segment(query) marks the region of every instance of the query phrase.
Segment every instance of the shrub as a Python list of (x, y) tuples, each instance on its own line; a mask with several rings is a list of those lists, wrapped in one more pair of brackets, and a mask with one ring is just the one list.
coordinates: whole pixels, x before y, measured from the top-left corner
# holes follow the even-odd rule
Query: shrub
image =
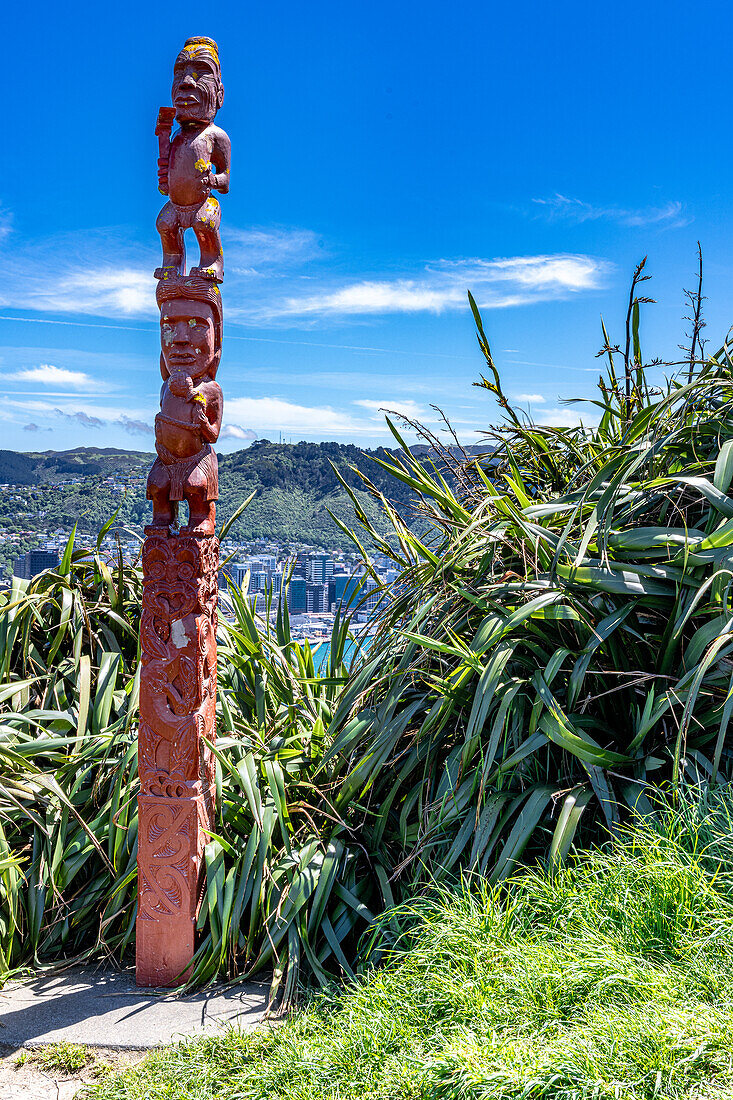
[[(73, 534), (57, 571), (44, 572), (30, 582), (16, 580), (0, 600), (0, 983), (13, 969), (100, 954), (121, 958), (134, 940), (137, 879), (137, 720), (141, 578), (138, 567), (109, 566), (99, 551), (104, 530), (94, 552), (75, 548)], [(349, 624), (338, 619), (333, 630), (328, 668), (317, 675), (309, 645), (291, 640), (286, 606), (282, 606), (275, 628), (254, 615), (240, 591), (230, 589), (233, 621), (221, 620), (218, 656), (219, 702), (217, 757), (218, 814), (216, 830), (205, 850), (206, 887), (199, 917), (199, 938), (192, 984), (273, 967), (273, 986), (288, 1002), (296, 991), (301, 964), (322, 983), (348, 968), (356, 940), (373, 915), (366, 904), (372, 885), (362, 849), (352, 841), (352, 825), (332, 807), (340, 776), (339, 762), (321, 768), (335, 698), (346, 675), (344, 660)]]
[(688, 777), (716, 778), (728, 755), (733, 644), (733, 498), (733, 366), (726, 347), (703, 360), (694, 346), (678, 373), (652, 387), (639, 341), (640, 266), (632, 284), (624, 353), (611, 346), (604, 328), (606, 367), (591, 405), (600, 422), (569, 428), (542, 427), (512, 407), (502, 388), (475, 303), (471, 302), (488, 371), (480, 384), (497, 398), (505, 424), (487, 434), (487, 453), (460, 460), (422, 429), (442, 455), (430, 468), (414, 455), (390, 421), (402, 457), (376, 461), (413, 489), (427, 534), (419, 536), (366, 479), (393, 524), (394, 540), (381, 540), (354, 499), (360, 525), (395, 562), (401, 574), (380, 613), (368, 658), (350, 679), (331, 726), (330, 758), (349, 757), (351, 764), (336, 801), (341, 811), (356, 799), (363, 806), (366, 843), (407, 893), (434, 879), (448, 882), (463, 866), (500, 879), (510, 874), (527, 849), (561, 863), (582, 820), (615, 828), (624, 806), (649, 810), (648, 785)]

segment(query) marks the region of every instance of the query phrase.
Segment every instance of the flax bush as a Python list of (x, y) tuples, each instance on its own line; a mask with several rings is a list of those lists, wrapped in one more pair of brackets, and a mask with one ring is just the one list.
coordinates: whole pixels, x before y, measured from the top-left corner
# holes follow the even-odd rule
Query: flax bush
[[(59, 567), (0, 594), (0, 980), (19, 968), (102, 955), (125, 961), (134, 942), (137, 878), (137, 725), (141, 575), (138, 567), (110, 566), (100, 551), (104, 530), (94, 551), (76, 548), (73, 534)], [(217, 756), (218, 817), (205, 851), (206, 880), (192, 984), (264, 970), (273, 971), (273, 990), (287, 1004), (296, 992), (302, 963), (309, 977), (328, 982), (334, 972), (347, 972), (357, 939), (373, 916), (364, 899), (372, 890), (362, 849), (352, 843), (352, 829), (332, 804), (340, 775), (339, 764), (321, 767), (334, 702), (346, 674), (347, 621), (335, 621), (327, 669), (317, 674), (310, 645), (291, 640), (286, 606), (273, 626), (254, 614), (243, 594), (233, 586), (229, 593), (233, 619), (221, 621), (218, 653), (219, 701)]]
[[(498, 400), (504, 420), (488, 434), (483, 457), (438, 448), (436, 461), (414, 455), (390, 420), (399, 451), (377, 463), (413, 493), (414, 509), (403, 516), (364, 474), (359, 475), (391, 526), (391, 538), (382, 537), (352, 492), (356, 520), (370, 540), (393, 559), (400, 574), (375, 615), (371, 645), (347, 668), (348, 623), (336, 620), (327, 669), (317, 669), (309, 646), (291, 639), (285, 603), (271, 626), (232, 588), (233, 622), (222, 622), (219, 652), (219, 817), (208, 847), (194, 983), (270, 968), (287, 1005), (304, 977), (324, 984), (355, 969), (360, 938), (381, 911), (470, 871), (500, 883), (523, 861), (559, 870), (574, 845), (615, 830), (631, 811), (651, 814), (655, 786), (676, 790), (684, 779), (717, 784), (728, 769), (733, 659), (733, 366), (726, 347), (703, 357), (697, 336), (683, 365), (644, 365), (639, 330), (641, 268), (632, 281), (624, 349), (613, 348), (604, 328), (604, 365), (588, 423), (570, 429), (539, 426), (513, 407), (502, 389), (478, 311), (471, 300), (486, 372), (479, 385)], [(0, 972), (102, 953), (125, 959), (134, 933), (136, 874), (136, 736), (141, 578), (137, 569), (105, 561), (97, 552), (78, 551), (72, 538), (59, 568), (0, 595)]]
[(393, 523), (393, 539), (381, 539), (354, 499), (359, 525), (396, 564), (400, 575), (380, 610), (368, 658), (348, 681), (331, 724), (329, 759), (349, 758), (349, 766), (336, 801), (341, 810), (358, 800), (367, 846), (391, 872), (391, 891), (403, 897), (435, 880), (448, 882), (465, 867), (501, 880), (525, 857), (562, 862), (582, 824), (591, 837), (599, 822), (613, 830), (629, 808), (649, 810), (649, 785), (718, 777), (728, 764), (733, 664), (733, 365), (726, 348), (702, 358), (697, 344), (682, 365), (646, 367), (639, 338), (640, 268), (632, 284), (625, 351), (612, 347), (604, 327), (605, 364), (587, 422), (568, 429), (539, 426), (513, 407), (504, 393), (478, 311), (471, 301), (487, 372), (478, 384), (497, 398), (505, 422), (488, 434), (486, 455), (456, 457), (444, 447), (432, 465), (414, 455), (390, 421), (400, 452), (379, 464), (414, 490), (417, 515), (403, 516), (366, 480)]

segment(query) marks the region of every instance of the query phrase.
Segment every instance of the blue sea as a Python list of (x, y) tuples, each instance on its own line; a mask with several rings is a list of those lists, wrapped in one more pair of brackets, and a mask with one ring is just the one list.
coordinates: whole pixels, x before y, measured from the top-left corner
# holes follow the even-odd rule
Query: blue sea
[[(313, 644), (314, 664), (319, 672), (325, 672), (330, 654), (330, 641), (327, 641)], [(359, 648), (368, 649), (373, 635), (368, 635), (356, 640), (352, 640), (348, 641), (345, 647), (345, 659), (348, 664)]]

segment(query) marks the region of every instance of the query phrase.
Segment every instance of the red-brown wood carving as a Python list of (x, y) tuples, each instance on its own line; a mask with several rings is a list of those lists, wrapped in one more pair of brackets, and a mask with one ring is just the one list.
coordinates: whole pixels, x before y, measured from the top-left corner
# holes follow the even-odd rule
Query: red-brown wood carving
[[(221, 428), (223, 396), (216, 379), (222, 348), (223, 313), (219, 285), (223, 277), (218, 205), (210, 190), (229, 190), (229, 138), (212, 121), (223, 98), (217, 45), (209, 38), (188, 39), (174, 66), (173, 108), (162, 108), (158, 117), (160, 191), (171, 196), (157, 222), (163, 246), (163, 264), (156, 272), (161, 335), (161, 410), (154, 421), (157, 458), (148, 477), (147, 494), (154, 510), (143, 548), (143, 591), (138, 765), (141, 789), (139, 799), (137, 951), (136, 972), (139, 986), (180, 985), (190, 973), (207, 830), (213, 829), (215, 805), (215, 764), (209, 744), (215, 741), (217, 597), (219, 546), (215, 533), (215, 502), (218, 497), (218, 464), (213, 448)], [(201, 247), (201, 263), (186, 274), (183, 238), (186, 228), (193, 228)], [(179, 503), (188, 504), (188, 524), (178, 527)], [(171, 137), (174, 118), (179, 128)]]

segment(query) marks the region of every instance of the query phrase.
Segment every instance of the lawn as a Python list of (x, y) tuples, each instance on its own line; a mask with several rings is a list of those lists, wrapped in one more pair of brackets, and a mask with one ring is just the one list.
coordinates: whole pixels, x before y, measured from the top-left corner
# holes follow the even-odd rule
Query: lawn
[(382, 919), (365, 949), (368, 967), (354, 982), (312, 999), (280, 1026), (266, 1026), (250, 1037), (230, 1031), (220, 1037), (187, 1042), (156, 1052), (132, 1069), (108, 1077), (83, 1094), (90, 1100), (382, 1100), (549, 1097), (559, 1100), (624, 1098), (733, 1096), (733, 789), (689, 796), (587, 853), (577, 856), (555, 874), (525, 870), (497, 888), (474, 876), (455, 888), (418, 899)]

